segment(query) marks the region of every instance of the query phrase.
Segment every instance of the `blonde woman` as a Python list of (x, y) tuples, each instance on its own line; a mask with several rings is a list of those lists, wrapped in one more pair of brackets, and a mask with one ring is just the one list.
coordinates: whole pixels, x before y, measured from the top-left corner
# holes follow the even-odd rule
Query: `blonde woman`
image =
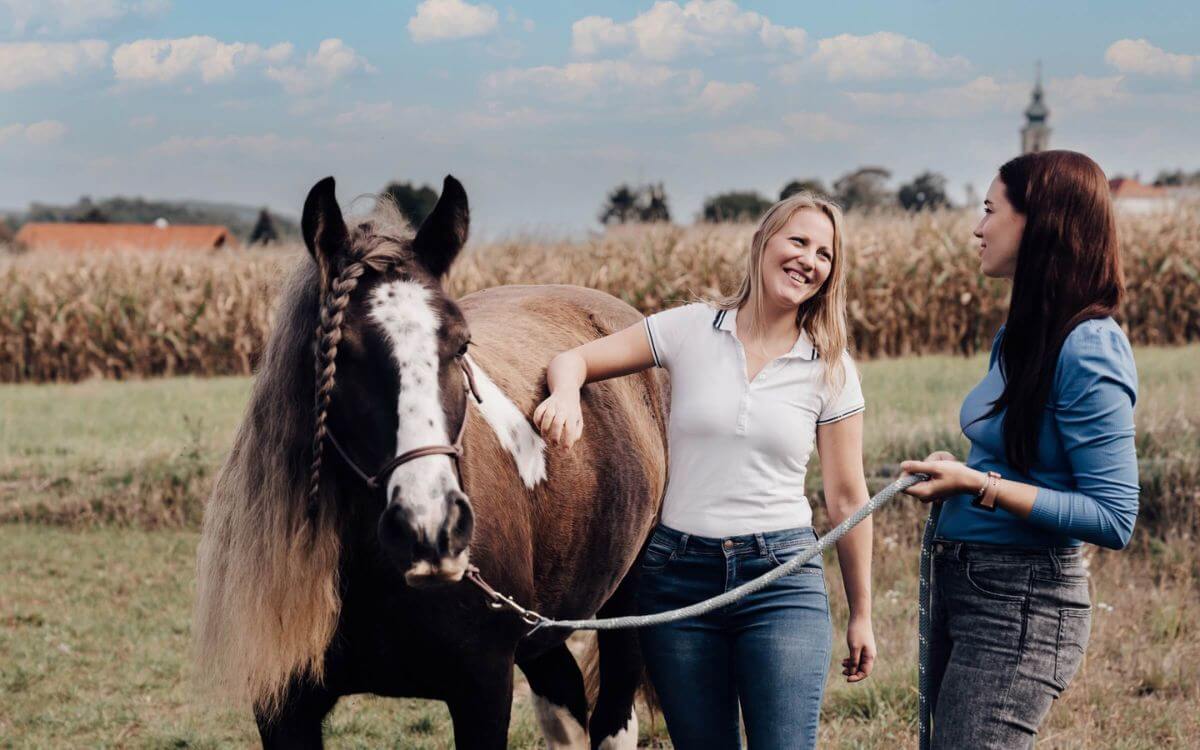
[[(830, 521), (839, 522), (869, 500), (862, 464), (863, 395), (847, 349), (842, 217), (837, 206), (806, 193), (776, 203), (763, 217), (752, 239), (743, 282), (732, 298), (683, 305), (650, 316), (642, 323), (555, 356), (547, 370), (550, 395), (534, 412), (534, 421), (549, 443), (569, 448), (583, 432), (579, 390), (584, 384), (657, 366), (668, 369), (672, 383), (668, 481), (661, 519), (640, 560), (639, 604), (643, 612), (652, 613), (689, 605), (736, 587), (795, 557), (816, 540), (805, 490), (806, 468), (814, 445), (818, 451)], [(674, 744), (680, 748), (740, 748), (739, 708), (752, 749), (814, 747), (820, 705), (830, 657), (832, 626), (820, 559), (762, 591), (709, 615), (640, 631), (642, 650)], [(869, 676), (876, 653), (871, 620), (870, 575), (872, 528), (869, 518), (837, 544), (850, 613), (843, 673), (851, 683)]]

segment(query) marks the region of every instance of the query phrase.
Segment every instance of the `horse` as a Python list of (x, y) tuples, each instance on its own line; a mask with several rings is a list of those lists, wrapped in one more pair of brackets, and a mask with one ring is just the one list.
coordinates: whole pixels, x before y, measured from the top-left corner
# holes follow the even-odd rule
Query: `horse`
[(492, 608), (485, 588), (468, 581), (473, 570), (505, 594), (551, 618), (618, 616), (634, 609), (634, 564), (657, 516), (665, 483), (668, 382), (657, 370), (587, 385), (581, 398), (588, 429), (571, 451), (549, 450), (529, 419), (534, 406), (547, 396), (544, 371), (553, 354), (637, 322), (634, 308), (600, 291), (562, 285), (495, 287), (452, 300), (445, 291), (445, 278), (468, 237), (469, 213), (466, 191), (448, 175), (438, 202), (415, 232), (382, 200), (366, 217), (346, 219), (338, 205), (332, 176), (315, 183), (303, 205), (302, 232), (308, 252), (286, 283), (243, 418), (205, 509), (198, 558), (193, 650), (201, 680), (253, 712), (263, 747), (322, 747), (321, 722), (341, 696), (361, 693), (442, 700), (448, 707), (458, 748), (504, 748), (510, 719), (515, 664), (526, 674), (539, 723), (550, 747), (635, 748), (638, 722), (633, 703), (644, 671), (634, 632), (606, 632), (597, 636), (599, 689), (590, 715), (585, 679), (560, 630), (533, 632), (513, 611)]

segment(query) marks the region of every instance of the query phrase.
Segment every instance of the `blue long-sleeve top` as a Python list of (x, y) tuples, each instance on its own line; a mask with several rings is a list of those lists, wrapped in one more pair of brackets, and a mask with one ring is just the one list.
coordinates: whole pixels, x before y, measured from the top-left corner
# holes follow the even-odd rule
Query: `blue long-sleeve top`
[(1058, 358), (1052, 388), (1041, 420), (1037, 455), (1028, 475), (1022, 475), (1007, 462), (1003, 436), (1003, 412), (981, 420), (1001, 393), (1005, 383), (998, 357), (1003, 325), (993, 341), (988, 373), (966, 398), (960, 410), (960, 426), (971, 444), (967, 465), (980, 471), (997, 471), (1003, 478), (1038, 486), (1032, 513), (1024, 520), (998, 507), (994, 512), (972, 507), (970, 493), (946, 499), (936, 533), (946, 539), (1026, 547), (1065, 547), (1087, 542), (1114, 549), (1124, 548), (1131, 536), (1138, 509), (1139, 488), (1133, 411), (1137, 396), (1137, 375), (1131, 346), (1122, 330), (1112, 318), (1086, 320), (1068, 334)]

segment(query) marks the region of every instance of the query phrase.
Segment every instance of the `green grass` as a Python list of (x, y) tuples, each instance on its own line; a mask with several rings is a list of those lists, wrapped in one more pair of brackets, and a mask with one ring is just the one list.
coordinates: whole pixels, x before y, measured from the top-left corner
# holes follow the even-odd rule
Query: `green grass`
[[(197, 704), (189, 679), (188, 636), (198, 509), (240, 417), (250, 383), (245, 378), (183, 379), (0, 387), (0, 530), (5, 573), (0, 579), (0, 747), (220, 747), (252, 745), (257, 737), (248, 713)], [(1136, 351), (1142, 388), (1137, 414), (1145, 508), (1161, 517), (1157, 525), (1140, 522), (1134, 552), (1089, 552), (1097, 614), (1087, 662), (1075, 684), (1053, 710), (1042, 743), (1043, 748), (1200, 746), (1200, 684), (1193, 666), (1200, 661), (1200, 556), (1194, 548), (1200, 442), (1200, 345)], [(848, 686), (832, 673), (823, 710), (822, 745), (838, 747), (912, 746), (915, 712), (916, 535), (922, 510), (914, 503), (901, 503), (877, 520), (874, 616), (880, 656), (875, 675), (863, 685)], [(865, 453), (868, 468), (884, 476), (902, 459), (942, 448), (963, 452), (956, 417), (961, 398), (982, 374), (985, 359), (930, 357), (861, 363), (868, 406)], [(451, 748), (448, 713), (440, 703), (357, 697), (340, 702), (325, 732), (332, 747)], [(523, 683), (519, 680), (509, 744), (519, 748), (541, 746)], [(842, 628), (846, 610), (835, 563), (828, 572), (835, 622)], [(654, 738), (665, 739), (660, 717)], [(643, 712), (643, 740), (651, 740)]]

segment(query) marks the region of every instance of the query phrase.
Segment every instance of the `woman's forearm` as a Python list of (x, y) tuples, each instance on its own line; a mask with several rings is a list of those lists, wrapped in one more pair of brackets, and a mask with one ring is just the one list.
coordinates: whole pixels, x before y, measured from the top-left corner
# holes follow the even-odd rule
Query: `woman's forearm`
[[(837, 542), (838, 558), (851, 617), (871, 617), (871, 570), (873, 539), (873, 519), (869, 516)], [(836, 526), (869, 500), (865, 487), (856, 502), (829, 503), (831, 521)]]
[(562, 392), (578, 391), (585, 383), (587, 379), (587, 363), (575, 350), (568, 350), (557, 355), (552, 359), (547, 369), (547, 385), (551, 394)]

